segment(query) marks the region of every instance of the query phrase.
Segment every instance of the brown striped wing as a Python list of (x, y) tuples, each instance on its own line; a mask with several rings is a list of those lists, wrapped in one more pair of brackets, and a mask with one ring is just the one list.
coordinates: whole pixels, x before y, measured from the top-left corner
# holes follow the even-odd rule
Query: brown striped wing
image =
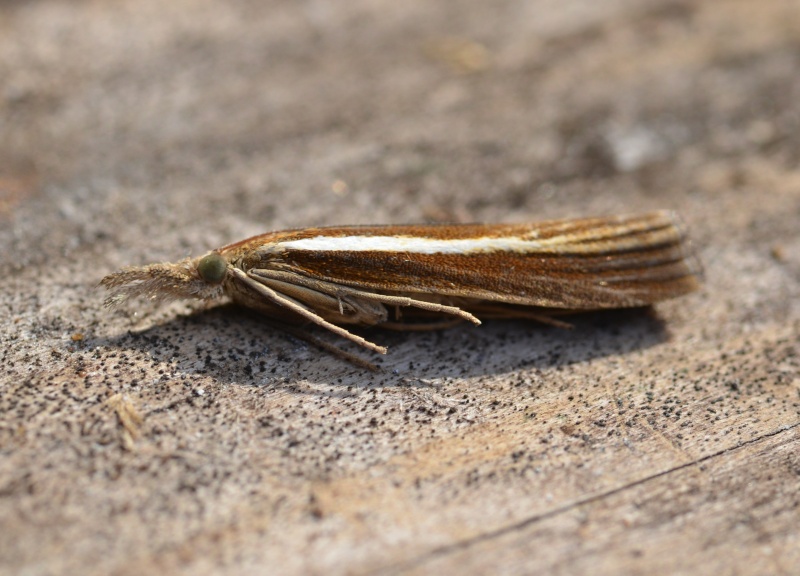
[[(381, 293), (409, 295), (437, 295), (541, 307), (576, 310), (642, 306), (691, 292), (698, 287), (699, 265), (687, 248), (682, 230), (674, 214), (664, 211), (641, 215), (552, 221), (534, 224), (399, 226), (319, 228), (271, 234), (268, 243), (273, 249), (250, 251), (259, 257), (244, 264), (250, 268), (290, 269), (307, 277)], [(368, 251), (279, 250), (282, 241), (321, 236), (404, 236), (442, 240), (515, 237), (530, 240), (530, 249), (464, 253), (425, 253), (372, 250)], [(223, 249), (244, 250), (268, 239), (266, 234)]]

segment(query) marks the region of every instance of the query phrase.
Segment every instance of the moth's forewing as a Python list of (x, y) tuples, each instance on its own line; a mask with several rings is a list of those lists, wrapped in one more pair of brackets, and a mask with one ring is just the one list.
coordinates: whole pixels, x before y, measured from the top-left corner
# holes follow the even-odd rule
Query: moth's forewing
[(262, 235), (221, 249), (243, 254), (239, 258), (248, 268), (289, 269), (308, 278), (382, 293), (408, 295), (428, 299), (459, 298), (539, 307), (583, 310), (647, 305), (696, 290), (698, 267), (685, 245), (684, 234), (670, 211), (636, 216), (553, 221), (531, 224), (339, 227), (309, 229)]

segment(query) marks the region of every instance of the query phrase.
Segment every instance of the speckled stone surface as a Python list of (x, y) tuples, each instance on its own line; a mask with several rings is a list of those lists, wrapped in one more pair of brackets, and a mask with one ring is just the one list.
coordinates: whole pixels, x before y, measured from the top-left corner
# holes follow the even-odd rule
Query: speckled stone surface
[[(800, 572), (800, 117), (800, 4), (787, 0), (692, 2), (650, 0), (398, 3), (381, 0), (346, 2), (75, 2), (43, 1), (0, 4), (0, 381), (0, 572), (11, 574), (183, 574), (702, 573), (774, 574)], [(431, 333), (369, 332), (370, 338), (390, 348), (377, 373), (366, 372), (266, 326), (246, 310), (182, 303), (103, 309), (99, 278), (124, 265), (173, 260), (268, 230), (309, 225), (449, 221), (518, 221), (659, 209), (681, 212), (706, 271), (702, 291), (646, 311), (613, 312), (579, 317), (570, 331), (523, 322), (496, 321)]]

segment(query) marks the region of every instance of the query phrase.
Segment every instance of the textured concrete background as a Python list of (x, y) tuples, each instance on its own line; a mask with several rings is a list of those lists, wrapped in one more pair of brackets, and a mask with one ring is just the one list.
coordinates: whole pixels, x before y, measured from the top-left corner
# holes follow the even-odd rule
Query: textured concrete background
[[(0, 572), (33, 574), (250, 573), (600, 573), (797, 573), (800, 569), (800, 172), (800, 5), (796, 1), (546, 0), (479, 2), (304, 1), (88, 2), (0, 2), (0, 344)], [(707, 271), (703, 291), (645, 312), (606, 313), (579, 318), (573, 331), (502, 321), (432, 333), (369, 332), (370, 338), (391, 348), (376, 375), (343, 363), (232, 308), (138, 303), (111, 312), (103, 308), (98, 279), (123, 265), (176, 259), (271, 229), (325, 224), (439, 221), (517, 221), (656, 209), (672, 208), (683, 214)]]

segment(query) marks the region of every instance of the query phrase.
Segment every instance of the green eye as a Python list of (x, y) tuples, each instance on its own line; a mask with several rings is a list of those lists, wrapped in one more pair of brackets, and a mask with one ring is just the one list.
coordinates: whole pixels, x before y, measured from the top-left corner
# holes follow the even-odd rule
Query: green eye
[(225, 277), (227, 269), (227, 261), (221, 255), (212, 252), (200, 259), (197, 265), (197, 270), (201, 278), (205, 281), (212, 284), (220, 283)]

